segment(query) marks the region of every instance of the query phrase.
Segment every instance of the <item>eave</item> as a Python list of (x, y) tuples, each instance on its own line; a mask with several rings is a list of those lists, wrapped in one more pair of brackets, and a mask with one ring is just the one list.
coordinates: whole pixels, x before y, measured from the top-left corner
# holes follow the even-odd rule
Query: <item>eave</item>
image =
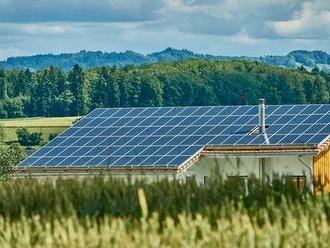
[[(180, 165), (177, 174), (179, 175), (184, 172), (192, 165), (201, 157), (207, 156), (216, 157), (239, 156), (255, 156), (259, 157), (274, 156), (286, 156), (305, 155), (316, 156), (324, 150), (326, 146), (320, 146), (321, 143), (317, 145), (312, 144), (308, 145), (304, 144), (298, 145), (244, 145), (208, 145), (203, 148), (200, 153), (196, 155), (190, 160), (184, 164)], [(330, 142), (327, 143), (330, 145)]]
[(17, 177), (40, 176), (60, 176), (81, 175), (122, 175), (132, 174), (136, 175), (155, 174), (159, 175), (166, 174), (175, 174), (177, 171), (177, 167), (152, 167), (147, 167), (105, 167), (101, 168), (75, 167), (37, 167), (15, 168), (12, 174), (13, 177)]

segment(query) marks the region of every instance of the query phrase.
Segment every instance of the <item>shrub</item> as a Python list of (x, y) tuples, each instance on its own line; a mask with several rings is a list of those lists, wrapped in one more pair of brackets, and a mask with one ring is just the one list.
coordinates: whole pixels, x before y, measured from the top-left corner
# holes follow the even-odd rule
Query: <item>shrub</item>
[(4, 143), (5, 137), (5, 131), (3, 123), (0, 122), (0, 144)]
[(5, 145), (0, 145), (0, 179), (6, 179), (11, 172), (15, 165), (17, 165), (20, 161), (24, 159), (25, 155), (23, 150), (16, 144), (12, 144), (11, 146)]
[(16, 130), (16, 132), (18, 139), (19, 143), (24, 146), (29, 146), (38, 145), (41, 143), (42, 139), (42, 133), (35, 132), (31, 132), (31, 133), (25, 128), (20, 128)]
[(50, 141), (57, 137), (58, 135), (58, 133), (52, 133), (50, 134), (49, 135), (49, 141)]

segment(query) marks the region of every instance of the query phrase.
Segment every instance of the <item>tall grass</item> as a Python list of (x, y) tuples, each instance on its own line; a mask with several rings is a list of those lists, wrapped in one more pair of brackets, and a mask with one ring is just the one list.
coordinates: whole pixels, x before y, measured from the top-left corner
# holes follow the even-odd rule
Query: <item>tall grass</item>
[[(270, 218), (268, 208), (261, 209), (257, 217), (249, 215), (243, 207), (236, 209), (229, 218), (225, 215), (221, 215), (213, 221), (216, 225), (211, 224), (210, 218), (199, 214), (194, 217), (187, 214), (178, 214), (178, 222), (168, 217), (159, 225), (159, 218), (157, 214), (153, 214), (149, 219), (144, 218), (134, 221), (126, 217), (118, 218), (112, 218), (105, 216), (98, 220), (91, 217), (80, 218), (75, 215), (67, 217), (60, 216), (45, 221), (38, 215), (29, 218), (25, 217), (13, 222), (3, 217), (0, 218), (0, 239), (1, 247), (113, 247), (328, 247), (330, 242), (330, 225), (321, 206), (312, 204), (309, 209), (289, 203), (285, 203), (279, 208), (271, 207), (277, 216), (274, 220)], [(235, 207), (228, 203), (225, 208)]]
[(9, 217), (13, 219), (18, 218), (23, 214), (27, 216), (37, 215), (44, 216), (68, 216), (76, 213), (78, 217), (90, 216), (99, 217), (106, 215), (117, 217), (124, 216), (135, 218), (141, 218), (137, 190), (143, 188), (150, 212), (158, 212), (162, 220), (167, 216), (175, 217), (183, 211), (193, 214), (198, 213), (205, 215), (214, 215), (219, 207), (225, 206), (228, 202), (232, 202), (236, 205), (243, 204), (246, 208), (251, 210), (267, 206), (269, 200), (279, 204), (285, 196), (291, 201), (302, 203), (306, 197), (315, 198), (310, 195), (296, 191), (290, 184), (284, 184), (279, 180), (274, 180), (272, 187), (267, 184), (261, 185), (258, 181), (250, 180), (249, 185), (249, 194), (246, 196), (246, 191), (239, 181), (232, 180), (225, 182), (219, 177), (212, 178), (207, 185), (199, 185), (194, 181), (183, 183), (173, 180), (161, 180), (151, 183), (147, 183), (143, 181), (134, 181), (115, 178), (92, 177), (83, 179), (47, 180), (40, 180), (28, 179), (7, 181), (0, 184), (0, 209), (0, 215)]
[(246, 194), (245, 188), (237, 181), (224, 181), (219, 178), (214, 178), (206, 185), (199, 185), (192, 181), (185, 183), (165, 180), (149, 183), (111, 178), (95, 177), (95, 178), (40, 181), (31, 179), (7, 181), (0, 184), (0, 241), (1, 247), (152, 247), (169, 247), (253, 247), (328, 247), (330, 239), (330, 199), (328, 195), (316, 196), (297, 191), (293, 186), (279, 179), (274, 181), (272, 185), (260, 183), (254, 180), (249, 181), (249, 194)]

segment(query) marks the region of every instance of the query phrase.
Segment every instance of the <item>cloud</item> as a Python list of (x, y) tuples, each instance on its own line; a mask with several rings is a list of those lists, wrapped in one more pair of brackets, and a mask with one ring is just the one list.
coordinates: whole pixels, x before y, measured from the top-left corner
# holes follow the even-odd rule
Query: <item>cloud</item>
[[(253, 0), (246, 1), (238, 0), (117, 0), (35, 0), (31, 1), (11, 0), (0, 0), (0, 23), (17, 23), (28, 24), (32, 26), (24, 26), (18, 29), (18, 32), (34, 31), (48, 32), (42, 29), (41, 23), (56, 23), (61, 22), (70, 23), (112, 23), (117, 22), (142, 23), (139, 27), (143, 29), (144, 25), (158, 29), (176, 29), (181, 32), (209, 35), (219, 35), (224, 37), (242, 35), (256, 39), (313, 39), (317, 38), (329, 40), (330, 6), (329, 0)], [(49, 33), (66, 32), (61, 27), (50, 26)]]
[(284, 54), (293, 49), (322, 49), (330, 52), (330, 0), (178, 0), (24, 0), (0, 0), (0, 57), (52, 52), (57, 53), (85, 50), (122, 51), (129, 49), (144, 52), (151, 52), (168, 47), (185, 48), (201, 52), (230, 55), (245, 55)]
[(274, 31), (277, 34), (281, 37), (289, 38), (316, 39), (330, 39), (330, 11), (312, 3), (308, 2), (303, 5), (301, 10), (296, 13), (294, 18), (285, 21), (281, 21), (269, 23), (270, 26)]
[(18, 22), (22, 23), (27, 22), (53, 22), (60, 21), (83, 22), (120, 22), (143, 21), (155, 19), (157, 16), (157, 12), (164, 4), (162, 0), (88, 0), (23, 0), (0, 0), (0, 22)]
[(330, 2), (327, 0), (316, 0), (312, 1), (306, 0), (252, 0), (248, 1), (236, 0), (222, 0), (218, 1), (212, 0), (168, 0), (167, 4), (167, 8), (164, 15), (167, 20), (168, 24), (183, 32), (192, 33), (199, 33), (213, 35), (232, 36), (243, 35), (250, 38), (259, 39), (330, 39)]

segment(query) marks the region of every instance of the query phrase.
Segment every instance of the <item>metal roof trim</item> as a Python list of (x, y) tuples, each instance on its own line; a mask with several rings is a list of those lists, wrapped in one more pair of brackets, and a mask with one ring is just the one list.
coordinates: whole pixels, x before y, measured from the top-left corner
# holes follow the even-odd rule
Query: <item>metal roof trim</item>
[(18, 175), (23, 175), (27, 176), (41, 173), (47, 175), (51, 175), (55, 174), (64, 175), (72, 173), (89, 174), (99, 175), (102, 174), (106, 174), (110, 172), (114, 174), (124, 174), (131, 173), (143, 175), (144, 174), (170, 174), (168, 173), (176, 174), (178, 167), (164, 167), (158, 166), (160, 167), (109, 167), (99, 168), (77, 167), (71, 168), (61, 167), (63, 168), (55, 167), (47, 167), (42, 168), (38, 167), (20, 168), (15, 168), (11, 175), (14, 177)]
[(249, 151), (234, 150), (230, 151), (206, 151), (202, 153), (202, 156), (213, 156), (217, 157), (238, 156), (253, 156), (258, 157), (279, 156), (277, 157), (284, 156), (307, 155), (309, 155), (314, 156), (318, 154), (318, 151), (313, 149), (309, 149), (307, 150), (280, 150), (282, 151), (276, 150), (269, 150), (257, 151), (253, 150)]
[(316, 144), (300, 144), (302, 145), (296, 144), (283, 144), (275, 145), (271, 144), (269, 145), (206, 145), (204, 150), (218, 150), (216, 151), (225, 150), (268, 150), (277, 149), (283, 151), (281, 150), (304, 149), (318, 149), (320, 145)]

